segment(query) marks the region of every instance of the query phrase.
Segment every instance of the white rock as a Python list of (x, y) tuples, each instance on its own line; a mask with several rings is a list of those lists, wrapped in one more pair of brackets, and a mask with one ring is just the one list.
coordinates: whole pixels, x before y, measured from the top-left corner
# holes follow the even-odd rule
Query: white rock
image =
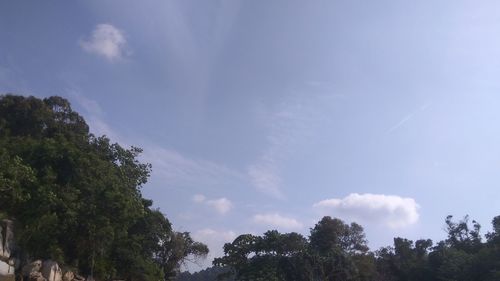
[(14, 266), (10, 265), (10, 264), (3, 261), (0, 261), (0, 276), (5, 276), (14, 275), (15, 271)]
[(14, 247), (13, 221), (5, 219), (1, 221), (2, 229), (0, 232), (2, 237), (0, 244), (4, 243), (3, 244), (0, 250), (0, 258), (3, 260), (8, 260)]
[(3, 247), (3, 228), (1, 224), (0, 225), (0, 255), (3, 256), (3, 250), (4, 252)]
[(49, 281), (62, 281), (62, 271), (58, 264), (54, 261), (50, 260), (47, 260), (43, 262), (41, 271), (43, 276), (44, 277)]
[(63, 281), (71, 281), (75, 279), (75, 275), (73, 271), (69, 270), (65, 270), (63, 275), (62, 278)]

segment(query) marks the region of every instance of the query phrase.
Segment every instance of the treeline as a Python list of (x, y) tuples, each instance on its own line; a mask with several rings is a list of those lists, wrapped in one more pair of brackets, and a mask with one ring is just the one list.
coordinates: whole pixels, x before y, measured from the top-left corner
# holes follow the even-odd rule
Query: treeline
[(177, 274), (180, 263), (189, 255), (203, 256), (208, 253), (207, 245), (193, 241), (188, 232), (181, 233), (175, 232), (167, 218), (157, 209), (152, 209), (152, 201), (141, 196), (141, 189), (149, 177), (151, 165), (139, 162), (137, 158), (142, 150), (135, 147), (126, 149), (103, 136), (95, 136), (89, 133), (89, 128), (84, 119), (72, 109), (68, 101), (59, 97), (51, 97), (44, 99), (3, 94), (0, 98), (0, 218), (14, 219), (17, 248), (16, 255), (22, 263), (34, 259), (52, 259), (67, 267), (73, 268), (85, 275), (91, 275), (97, 280), (123, 279), (128, 280), (170, 280)]
[(393, 246), (385, 247), (373, 252), (369, 251), (363, 228), (356, 223), (346, 224), (340, 219), (325, 217), (312, 228), (307, 238), (297, 233), (280, 233), (276, 230), (268, 231), (261, 236), (257, 236), (249, 234), (241, 235), (232, 242), (224, 245), (224, 256), (213, 260), (215, 268), (225, 267), (230, 270), (216, 277), (205, 275), (205, 279), (184, 278), (183, 281), (202, 280), (209, 281), (230, 277), (236, 280), (265, 280), (310, 281), (314, 280), (329, 281), (494, 281), (500, 280), (500, 215), (493, 219), (493, 231), (485, 234), (485, 242), (480, 232), (480, 225), (475, 221), (470, 221), (467, 216), (458, 221), (454, 221), (451, 215), (445, 219), (447, 238), (435, 244), (429, 238), (415, 241), (395, 237)]
[(214, 266), (197, 272), (191, 273), (187, 271), (180, 273), (175, 281), (214, 281), (223, 279), (226, 281), (232, 281), (236, 280), (230, 275), (232, 275), (229, 268), (225, 267)]

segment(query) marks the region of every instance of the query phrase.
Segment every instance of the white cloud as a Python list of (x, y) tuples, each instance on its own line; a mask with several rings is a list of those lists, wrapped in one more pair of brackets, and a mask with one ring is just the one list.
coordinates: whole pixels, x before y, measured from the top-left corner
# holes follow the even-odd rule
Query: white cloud
[(197, 203), (200, 203), (205, 201), (206, 197), (204, 195), (200, 194), (195, 194), (193, 197), (193, 201)]
[(93, 31), (90, 37), (86, 40), (81, 40), (80, 45), (84, 50), (90, 53), (96, 54), (104, 57), (110, 61), (114, 61), (122, 59), (126, 54), (127, 41), (122, 31), (110, 24), (98, 24)]
[(209, 253), (207, 257), (206, 261), (202, 268), (212, 265), (210, 263), (214, 258), (218, 257), (223, 256), (223, 247), (224, 243), (231, 242), (237, 237), (236, 233), (230, 230), (228, 231), (220, 231), (209, 228), (205, 228), (197, 231), (192, 234), (193, 239), (196, 241), (201, 242), (207, 245), (209, 249)]
[(207, 200), (207, 199), (204, 195), (200, 194), (197, 194), (193, 196), (193, 200), (194, 202), (199, 204), (204, 203), (205, 205), (210, 207), (220, 214), (225, 214), (230, 211), (233, 207), (233, 203), (228, 199), (224, 197), (216, 199)]
[(416, 223), (419, 218), (418, 210), (419, 206), (414, 199), (392, 195), (376, 194), (372, 194), (368, 193), (364, 194), (353, 193), (341, 199), (334, 198), (321, 201), (314, 204), (313, 207), (325, 213), (341, 217), (346, 217), (353, 220), (361, 221), (367, 223), (373, 222), (378, 223), (383, 223), (393, 228), (404, 227)]
[(272, 213), (268, 214), (258, 214), (253, 217), (253, 222), (257, 224), (264, 225), (270, 227), (277, 227), (287, 229), (299, 229), (303, 227), (303, 224), (296, 220), (297, 219), (282, 216), (276, 213)]
[(207, 205), (212, 207), (220, 214), (226, 214), (233, 206), (232, 202), (226, 198), (218, 198), (220, 199), (210, 200), (206, 201)]

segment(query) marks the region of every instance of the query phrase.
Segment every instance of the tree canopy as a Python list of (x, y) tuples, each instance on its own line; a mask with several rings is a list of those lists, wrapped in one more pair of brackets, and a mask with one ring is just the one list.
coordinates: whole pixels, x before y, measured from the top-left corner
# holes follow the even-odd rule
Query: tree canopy
[[(341, 280), (362, 281), (463, 281), (469, 280), (482, 281), (500, 280), (500, 215), (492, 219), (493, 231), (485, 235), (487, 241), (483, 242), (480, 232), (481, 226), (475, 221), (470, 221), (468, 215), (458, 221), (454, 221), (452, 216), (448, 216), (445, 220), (446, 239), (435, 244), (429, 239), (421, 239), (414, 242), (405, 238), (395, 237), (393, 246), (384, 247), (374, 252), (369, 252), (363, 228), (355, 223), (348, 224), (339, 219), (324, 216), (311, 230), (308, 238), (296, 233), (282, 234), (275, 230), (267, 231), (261, 236), (246, 234), (241, 235), (232, 242), (224, 245), (224, 257), (215, 259), (214, 264), (217, 268), (228, 267), (229, 271), (219, 275), (219, 279), (230, 276), (236, 280), (287, 280), (308, 281), (312, 280), (333, 281)], [(207, 276), (207, 281), (217, 280), (212, 276)], [(196, 280), (184, 276), (182, 280)]]
[(96, 136), (90, 133), (84, 118), (74, 111), (66, 99), (60, 97), (38, 98), (3, 94), (0, 98), (0, 216), (14, 219), (19, 253), (25, 261), (30, 258), (52, 259), (74, 268), (99, 280), (122, 278), (129, 280), (158, 280), (171, 278), (178, 270), (179, 264), (189, 255), (206, 255), (209, 249), (203, 244), (193, 241), (188, 233), (176, 233), (167, 218), (157, 209), (152, 209), (152, 201), (142, 197), (141, 189), (147, 181), (152, 168), (150, 164), (142, 163), (137, 159), (142, 150), (136, 147), (125, 148), (103, 136)]

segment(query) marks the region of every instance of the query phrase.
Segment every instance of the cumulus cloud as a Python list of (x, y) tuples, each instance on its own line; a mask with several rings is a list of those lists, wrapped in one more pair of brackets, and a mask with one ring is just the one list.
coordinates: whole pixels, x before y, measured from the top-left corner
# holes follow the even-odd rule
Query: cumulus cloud
[(233, 207), (233, 203), (228, 199), (224, 197), (216, 199), (207, 200), (207, 198), (203, 195), (201, 194), (197, 194), (193, 196), (193, 201), (196, 203), (200, 204), (202, 203), (212, 208), (217, 212), (220, 214), (225, 214), (230, 211)]
[(350, 219), (359, 221), (383, 223), (390, 227), (395, 228), (404, 227), (416, 223), (419, 218), (418, 210), (419, 206), (414, 199), (392, 195), (376, 194), (363, 194), (353, 193), (341, 199), (334, 198), (321, 201), (314, 204), (313, 207), (325, 213), (341, 217), (346, 217)]
[(93, 31), (90, 37), (85, 40), (80, 41), (80, 47), (87, 52), (98, 55), (102, 56), (110, 61), (114, 61), (122, 59), (126, 54), (126, 50), (127, 44), (126, 39), (122, 31), (110, 24), (98, 24)]
[(205, 201), (206, 197), (204, 195), (200, 194), (195, 194), (193, 197), (193, 201), (197, 203), (200, 203)]
[(212, 207), (220, 214), (224, 214), (228, 212), (232, 207), (233, 206), (231, 201), (226, 198), (218, 198), (220, 199), (210, 200), (206, 201), (207, 205)]
[(303, 224), (293, 218), (285, 217), (277, 213), (271, 213), (269, 214), (258, 214), (253, 217), (253, 222), (257, 224), (264, 225), (270, 227), (277, 227), (287, 229), (299, 229), (303, 227)]

